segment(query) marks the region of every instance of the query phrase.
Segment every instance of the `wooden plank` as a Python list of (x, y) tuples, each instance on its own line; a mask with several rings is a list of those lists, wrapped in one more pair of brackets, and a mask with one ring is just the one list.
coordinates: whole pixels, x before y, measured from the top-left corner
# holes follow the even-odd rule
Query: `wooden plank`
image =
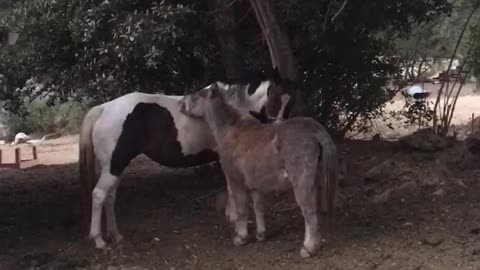
[(31, 167), (39, 165), (39, 163), (37, 159), (32, 159), (34, 160), (25, 160), (21, 162), (19, 168), (21, 168), (22, 169)]
[(15, 165), (16, 163), (18, 167), (20, 167), (21, 161), (21, 149), (19, 148), (15, 148)]
[(473, 113), (472, 113), (471, 128), (471, 133), (469, 134), (473, 134), (475, 132), (474, 127), (475, 114)]
[(36, 146), (34, 146), (32, 147), (33, 159), (36, 160), (38, 159)]
[(0, 164), (0, 168), (8, 168), (15, 169), (19, 169), (19, 166), (15, 163), (8, 163), (4, 164)]

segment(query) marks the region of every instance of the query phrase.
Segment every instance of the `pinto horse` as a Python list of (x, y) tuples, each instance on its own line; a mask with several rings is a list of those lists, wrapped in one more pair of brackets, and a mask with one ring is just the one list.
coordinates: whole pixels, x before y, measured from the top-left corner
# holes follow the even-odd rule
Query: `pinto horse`
[[(106, 231), (115, 243), (120, 242), (123, 238), (117, 227), (114, 206), (117, 188), (119, 184), (121, 175), (131, 160), (140, 154), (144, 154), (154, 161), (162, 165), (174, 168), (181, 168), (200, 165), (218, 160), (215, 141), (208, 127), (204, 121), (187, 116), (180, 112), (180, 102), (184, 96), (173, 96), (157, 94), (149, 94), (134, 92), (94, 107), (89, 110), (84, 118), (81, 129), (79, 145), (79, 160), (80, 178), (83, 188), (85, 229), (90, 222), (90, 230), (89, 237), (94, 240), (96, 248), (104, 249), (106, 245), (101, 233), (102, 209), (105, 209)], [(227, 102), (249, 117), (258, 116), (267, 110), (269, 94), (278, 92), (278, 88), (282, 86), (271, 81), (263, 81), (249, 84), (226, 84), (218, 82), (212, 84), (199, 91), (204, 91), (213, 86), (222, 89), (222, 94)], [(98, 178), (97, 168), (100, 175)]]
[(247, 243), (248, 200), (252, 199), (256, 222), (256, 239), (262, 242), (265, 238), (265, 225), (264, 216), (263, 193), (293, 189), (295, 198), (302, 211), (305, 222), (305, 238), (299, 255), (303, 258), (311, 256), (317, 250), (320, 243), (320, 237), (318, 225), (318, 191), (321, 187), (330, 218), (333, 211), (336, 194), (339, 160), (336, 147), (332, 139), (324, 127), (313, 119), (304, 117), (296, 117), (265, 124), (244, 115), (226, 102), (217, 87), (213, 86), (206, 92), (200, 92), (187, 96), (183, 99), (182, 112), (190, 116), (205, 120), (212, 133), (217, 145), (221, 166), (227, 179), (228, 200), (226, 211), (227, 218), (235, 225), (236, 236), (232, 239), (235, 245), (243, 245)]

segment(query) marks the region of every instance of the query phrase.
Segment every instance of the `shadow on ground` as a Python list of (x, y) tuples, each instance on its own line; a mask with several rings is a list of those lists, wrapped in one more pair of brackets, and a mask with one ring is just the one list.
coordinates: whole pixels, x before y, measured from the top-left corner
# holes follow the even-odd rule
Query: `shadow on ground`
[[(397, 155), (409, 160), (409, 154), (389, 143), (376, 143), (376, 150), (372, 142), (350, 143), (344, 147), (348, 157), (350, 178), (345, 187), (346, 196), (345, 208), (339, 214), (334, 228), (324, 234), (328, 240), (316, 258), (301, 260), (298, 255), (303, 236), (303, 220), (297, 208), (270, 212), (267, 216), (268, 241), (261, 243), (254, 243), (236, 248), (231, 241), (231, 230), (222, 213), (216, 212), (214, 192), (221, 186), (218, 173), (211, 166), (198, 169), (172, 170), (157, 165), (142, 157), (135, 160), (126, 173), (119, 189), (116, 210), (119, 227), (125, 238), (123, 243), (106, 251), (96, 251), (80, 232), (80, 204), (77, 164), (41, 166), (19, 171), (0, 170), (0, 269), (239, 269), (471, 269), (479, 266), (480, 245), (476, 244), (480, 231), (479, 182), (480, 171), (469, 168), (455, 171), (455, 176), (463, 179), (468, 188), (458, 187), (448, 182), (444, 183), (445, 196), (433, 196), (430, 189), (422, 189), (417, 196), (399, 196), (381, 204), (369, 203), (369, 195), (364, 189), (364, 173), (380, 162)], [(284, 201), (291, 205), (293, 201), (289, 194), (272, 195), (271, 206), (279, 210), (278, 203)], [(425, 162), (435, 162), (435, 158), (429, 155)]]

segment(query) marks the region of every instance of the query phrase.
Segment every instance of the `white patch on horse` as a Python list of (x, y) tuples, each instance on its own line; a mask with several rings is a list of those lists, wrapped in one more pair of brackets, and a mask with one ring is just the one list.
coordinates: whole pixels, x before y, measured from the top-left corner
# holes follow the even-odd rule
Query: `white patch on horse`
[[(228, 84), (222, 83), (224, 82), (217, 81), (216, 83), (220, 89), (221, 88), (222, 88), (226, 90), (230, 89), (230, 85)], [(209, 84), (208, 89), (210, 89), (212, 85), (210, 85)]]
[(281, 107), (276, 118), (275, 123), (279, 123), (283, 120), (284, 116), (284, 113), (287, 105), (290, 99), (290, 95), (286, 94), (282, 94), (284, 95), (281, 95)]
[[(177, 140), (180, 144), (183, 155), (195, 154), (215, 145), (213, 138), (205, 123), (202, 121), (188, 117), (181, 113), (178, 106), (178, 101), (184, 96), (172, 96), (147, 94), (135, 92), (121, 97), (115, 100), (115, 106), (109, 106), (110, 102), (103, 104), (104, 111), (94, 127), (92, 138), (94, 141), (94, 145), (101, 145), (108, 146), (95, 150), (97, 157), (102, 160), (110, 160), (114, 148), (123, 129), (123, 124), (127, 117), (134, 109), (137, 104), (144, 103), (156, 104), (168, 110), (172, 117), (177, 131)], [(110, 139), (114, 136), (114, 140)]]
[(255, 92), (247, 98), (250, 103), (250, 106), (251, 110), (258, 111), (260, 111), (263, 105), (266, 104), (268, 96), (268, 90), (272, 82), (268, 81), (263, 81), (257, 88)]
[(215, 150), (215, 142), (213, 136), (210, 132), (205, 122), (199, 119), (191, 118), (181, 113), (178, 107), (172, 108), (167, 108), (171, 113), (178, 133), (177, 136), (177, 141), (180, 143), (183, 155), (195, 154), (207, 149)]
[[(234, 97), (228, 99), (228, 103), (239, 111), (243, 117), (253, 117), (248, 113), (251, 111), (260, 112), (263, 106), (267, 103), (268, 95), (268, 89), (271, 83), (270, 81), (263, 81), (256, 89), (254, 93), (251, 95), (248, 94), (249, 88), (252, 86), (248, 85), (247, 87), (242, 87), (236, 91)], [(220, 89), (226, 90), (230, 90), (233, 86), (226, 85), (218, 81), (217, 83)]]

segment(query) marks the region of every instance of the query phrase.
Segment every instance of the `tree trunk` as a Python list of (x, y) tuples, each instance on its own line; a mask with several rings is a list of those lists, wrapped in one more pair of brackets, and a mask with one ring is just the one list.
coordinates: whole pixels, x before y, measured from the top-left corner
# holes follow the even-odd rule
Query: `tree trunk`
[(293, 81), (297, 81), (297, 71), (296, 62), (286, 33), (282, 30), (275, 17), (274, 11), (270, 0), (249, 0), (254, 10), (258, 22), (261, 28), (268, 45), (273, 68), (277, 68), (282, 78)]
[[(285, 32), (284, 32), (276, 19), (271, 0), (249, 0), (252, 6), (258, 22), (268, 46), (273, 69), (277, 69), (282, 79), (285, 79), (293, 82), (298, 80), (298, 69), (289, 40)], [(306, 99), (303, 93), (299, 89), (295, 89), (295, 95), (293, 98), (294, 102), (291, 114), (295, 116), (304, 115), (306, 114)]]
[(234, 6), (231, 0), (209, 0), (210, 9), (215, 10), (214, 20), (214, 24), (216, 35), (218, 38), (218, 42), (221, 53), (223, 63), (225, 70), (225, 75), (228, 80), (234, 80), (243, 79), (245, 74), (244, 64), (240, 48), (235, 33), (236, 23), (235, 19)]

